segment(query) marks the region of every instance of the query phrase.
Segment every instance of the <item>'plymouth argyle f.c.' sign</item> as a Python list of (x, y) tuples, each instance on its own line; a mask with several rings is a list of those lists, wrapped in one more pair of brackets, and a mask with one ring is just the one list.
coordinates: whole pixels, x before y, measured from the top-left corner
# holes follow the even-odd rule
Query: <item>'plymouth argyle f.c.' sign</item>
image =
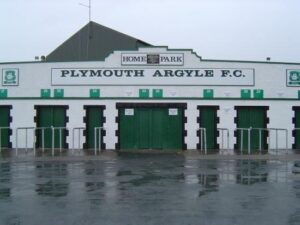
[(52, 85), (180, 85), (200, 86), (205, 85), (212, 85), (247, 86), (254, 86), (254, 69), (236, 68), (226, 68), (222, 69), (208, 68), (188, 68), (182, 69), (168, 68), (164, 69), (150, 68), (123, 68), (53, 68), (51, 76), (52, 80)]

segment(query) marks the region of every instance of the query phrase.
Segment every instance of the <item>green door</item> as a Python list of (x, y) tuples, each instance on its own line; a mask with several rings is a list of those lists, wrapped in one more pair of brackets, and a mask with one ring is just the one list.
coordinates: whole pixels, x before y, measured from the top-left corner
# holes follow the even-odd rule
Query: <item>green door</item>
[(183, 115), (182, 109), (172, 109), (174, 113), (169, 114), (169, 108), (148, 108), (121, 108), (119, 112), (120, 119), (119, 124), (120, 134), (119, 139), (120, 145), (120, 149), (182, 149), (183, 143), (183, 120), (182, 122)]
[(183, 146), (184, 138), (183, 129), (184, 131), (183, 114), (183, 109), (181, 108), (167, 108), (169, 109), (165, 109), (164, 113), (165, 117), (163, 121), (167, 121), (161, 124), (163, 124), (162, 129), (163, 135), (163, 149), (178, 149), (182, 150)]
[[(212, 106), (199, 106), (198, 108), (200, 111), (200, 115), (199, 120), (200, 118), (199, 124), (201, 128), (205, 128), (206, 130), (206, 141), (207, 149), (216, 149), (218, 148), (217, 141), (217, 133), (218, 135), (217, 128), (218, 119), (217, 116), (217, 111), (218, 107)], [(199, 131), (199, 148), (201, 145), (201, 134)]]
[[(300, 128), (300, 109), (299, 107), (295, 107), (293, 108), (294, 110), (294, 126), (296, 128)], [(294, 142), (293, 149), (300, 149), (300, 130), (296, 130), (294, 132), (294, 136), (295, 140)]]
[[(94, 148), (95, 146), (95, 127), (103, 127), (103, 107), (99, 106), (89, 106), (84, 108), (86, 108), (86, 141), (85, 148), (90, 149)], [(97, 134), (96, 143), (97, 147), (99, 148), (99, 131), (100, 133), (100, 143), (102, 143), (102, 130), (97, 130)]]
[(139, 145), (138, 138), (138, 132), (139, 132), (138, 128), (138, 124), (136, 112), (134, 112), (134, 109), (130, 108), (122, 108), (120, 109), (119, 110), (119, 139), (120, 149), (135, 149), (139, 148), (138, 143)]
[(151, 131), (151, 118), (152, 110), (148, 108), (125, 108), (127, 109), (122, 108), (120, 111), (120, 149), (150, 149), (152, 140)]
[[(10, 127), (10, 106), (0, 106), (0, 127), (4, 128), (5, 127)], [(1, 137), (0, 135), (1, 141), (1, 147), (4, 148), (11, 148), (9, 139), (10, 135), (10, 130), (5, 128), (6, 129), (1, 129)]]
[[(42, 128), (42, 127), (46, 128), (44, 131), (44, 147), (47, 148), (52, 148), (52, 131), (50, 127), (58, 128), (59, 127), (65, 127), (66, 125), (66, 109), (63, 105), (62, 107), (58, 106), (40, 106), (42, 107), (38, 107), (37, 116), (37, 127)], [(66, 148), (66, 132), (65, 130), (61, 130), (55, 129), (54, 134), (54, 148), (59, 148), (61, 143), (62, 148)], [(42, 130), (38, 130), (37, 135), (37, 147), (40, 148), (42, 147), (43, 137)], [(61, 136), (61, 141), (60, 139)]]
[(138, 108), (140, 109), (135, 109), (138, 123), (136, 124), (138, 133), (136, 133), (137, 137), (137, 140), (134, 140), (138, 143), (134, 144), (140, 149), (147, 149), (151, 148), (151, 110), (150, 110), (146, 108)]
[[(237, 107), (237, 128), (254, 128), (251, 132), (250, 138), (251, 140), (250, 147), (251, 151), (256, 150), (256, 151), (260, 149), (259, 138), (259, 132), (256, 128), (267, 128), (266, 107)], [(267, 149), (267, 135), (266, 131), (262, 131), (261, 134), (261, 141), (262, 149)], [(242, 149), (246, 151), (247, 149), (248, 151), (248, 132), (244, 131), (243, 134), (243, 144)], [(240, 149), (241, 147), (241, 131), (237, 131), (237, 142), (236, 149)]]

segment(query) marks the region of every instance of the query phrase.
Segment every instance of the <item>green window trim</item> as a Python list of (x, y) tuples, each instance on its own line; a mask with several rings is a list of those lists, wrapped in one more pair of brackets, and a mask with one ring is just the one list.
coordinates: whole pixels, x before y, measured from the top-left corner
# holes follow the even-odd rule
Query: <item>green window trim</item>
[(250, 99), (251, 97), (251, 90), (249, 89), (241, 89), (241, 98), (244, 99)]
[(49, 89), (41, 89), (40, 92), (40, 97), (43, 98), (50, 98), (51, 96), (51, 90)]
[(54, 98), (64, 98), (64, 89), (54, 89)]
[(6, 89), (0, 89), (0, 98), (7, 98), (8, 94), (8, 90)]
[(152, 92), (152, 97), (155, 98), (163, 98), (163, 90), (161, 89), (153, 89)]
[(255, 99), (263, 99), (264, 97), (264, 90), (260, 89), (254, 89), (253, 91), (253, 95)]
[(89, 93), (89, 97), (92, 98), (100, 98), (100, 89), (90, 89)]
[(149, 98), (149, 93), (150, 95), (149, 89), (139, 89), (139, 98)]
[(209, 98), (214, 98), (214, 90), (212, 89), (204, 89), (203, 92), (203, 98), (206, 98), (204, 99)]

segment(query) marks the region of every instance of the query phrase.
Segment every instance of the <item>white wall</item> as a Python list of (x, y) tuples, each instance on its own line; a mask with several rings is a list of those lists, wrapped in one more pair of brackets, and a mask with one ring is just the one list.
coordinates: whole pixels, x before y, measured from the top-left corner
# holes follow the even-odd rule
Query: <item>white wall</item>
[[(51, 89), (53, 94), (53, 89), (58, 88), (63, 88), (65, 93), (65, 97), (88, 97), (90, 88), (101, 88), (101, 97), (125, 97), (130, 95), (130, 97), (138, 97), (138, 90), (141, 88), (147, 88), (151, 89), (158, 88), (163, 88), (166, 97), (202, 97), (203, 89), (213, 88), (215, 92), (215, 97), (240, 97), (240, 89), (263, 89), (266, 98), (297, 98), (298, 87), (286, 87), (286, 69), (295, 69), (300, 70), (300, 64), (287, 64), (281, 63), (275, 64), (266, 62), (261, 63), (222, 61), (202, 61), (194, 54), (187, 50), (178, 51), (169, 51), (170, 53), (177, 52), (184, 54), (184, 66), (164, 66), (160, 65), (156, 66), (122, 66), (120, 61), (122, 52), (117, 51), (109, 56), (105, 62), (70, 62), (54, 63), (42, 62), (6, 64), (0, 64), (0, 70), (10, 68), (15, 68), (19, 69), (19, 86), (0, 86), (1, 89), (8, 89), (8, 97), (40, 97), (40, 89)], [(215, 86), (213, 82), (210, 86), (182, 86), (179, 81), (178, 85), (169, 86), (153, 86), (150, 81), (148, 85), (130, 86), (121, 86), (125, 82), (120, 78), (114, 78), (115, 85), (111, 86), (100, 85), (72, 86), (69, 85), (51, 86), (51, 69), (60, 68), (78, 69), (79, 68), (102, 68), (100, 67), (111, 68), (134, 69), (145, 69), (149, 68), (160, 69), (189, 69), (193, 68), (202, 69), (225, 69), (229, 68), (240, 69), (253, 69), (255, 74), (255, 86)], [(140, 52), (168, 53), (167, 49), (163, 48), (141, 48)], [(172, 77), (172, 79), (181, 79), (176, 77)]]
[[(268, 63), (237, 62), (215, 61), (202, 61), (195, 54), (188, 50), (179, 50), (169, 51), (165, 48), (141, 48), (139, 52), (154, 53), (166, 53), (170, 52), (183, 53), (185, 58), (184, 66), (149, 66), (152, 68), (176, 68), (180, 69), (191, 68), (243, 68), (254, 69), (255, 73), (255, 86), (206, 86), (184, 86), (180, 85), (166, 86), (152, 86), (150, 82), (149, 85), (137, 86), (122, 86), (116, 79), (116, 86), (106, 86), (102, 85), (86, 86), (51, 86), (51, 68), (97, 68), (101, 67), (114, 68), (143, 68), (146, 66), (130, 66), (122, 67), (120, 59), (122, 52), (117, 51), (109, 56), (105, 62), (72, 62), (54, 63), (40, 62), (30, 63), (0, 64), (0, 70), (10, 68), (15, 68), (19, 69), (19, 86), (3, 86), (1, 81), (0, 89), (8, 89), (8, 99), (0, 99), (0, 105), (13, 105), (11, 115), (13, 119), (11, 126), (14, 129), (18, 127), (32, 127), (36, 126), (33, 120), (35, 114), (34, 105), (68, 105), (70, 109), (66, 112), (69, 119), (67, 126), (71, 129), (74, 127), (84, 127), (83, 118), (85, 116), (84, 105), (105, 105), (106, 107), (104, 114), (106, 121), (104, 125), (106, 129), (106, 134), (104, 141), (108, 149), (114, 149), (117, 142), (117, 138), (115, 134), (117, 127), (115, 120), (118, 112), (116, 108), (116, 102), (174, 102), (187, 103), (187, 110), (185, 111), (187, 119), (186, 129), (187, 133), (185, 140), (188, 149), (195, 149), (198, 142), (198, 138), (196, 134), (199, 125), (197, 123), (198, 112), (197, 105), (217, 105), (221, 107), (218, 113), (220, 120), (217, 128), (226, 128), (230, 129), (230, 147), (232, 148), (235, 142), (233, 135), (233, 131), (235, 127), (234, 120), (236, 113), (234, 106), (240, 106), (244, 105), (255, 106), (269, 106), (268, 115), (270, 122), (267, 127), (276, 127), (285, 128), (290, 130), (293, 128), (292, 119), (293, 115), (292, 106), (300, 106), (297, 93), (298, 88), (286, 86), (286, 69), (296, 69), (300, 70), (300, 64), (286, 64), (280, 63), (276, 64)], [(178, 99), (160, 100), (154, 99), (145, 101), (134, 98), (125, 101), (123, 97), (138, 97), (139, 89), (146, 88), (150, 89), (150, 97), (152, 89), (159, 88), (163, 89), (164, 97), (174, 97)], [(275, 98), (275, 100), (247, 100), (239, 99), (241, 89), (264, 89), (264, 98)], [(79, 99), (62, 99), (58, 100), (50, 99), (40, 99), (40, 89), (46, 89), (48, 88), (52, 90), (52, 97), (54, 88), (63, 88), (65, 98), (79, 97)], [(208, 100), (200, 99), (203, 95), (203, 89), (214, 89), (214, 98), (223, 97), (228, 100), (218, 100), (214, 99)], [(102, 99), (96, 100), (88, 99), (90, 88), (100, 88)], [(19, 147), (25, 147), (25, 142), (24, 136), (20, 135), (19, 142)], [(15, 146), (16, 134), (15, 129), (11, 138), (14, 148)], [(291, 132), (289, 132), (288, 145), (291, 149), (292, 139)], [(72, 148), (72, 130), (67, 141)], [(274, 146), (274, 139), (271, 138), (271, 146)], [(221, 143), (221, 137), (219, 137), (217, 142)], [(24, 97), (28, 97), (28, 99), (21, 99)], [(294, 98), (289, 100), (285, 98)]]
[[(236, 127), (234, 120), (236, 113), (234, 106), (269, 106), (269, 110), (267, 111), (267, 115), (270, 121), (267, 128), (284, 128), (289, 130), (288, 139), (288, 148), (292, 147), (293, 140), (291, 131), (293, 127), (292, 119), (294, 115), (292, 108), (296, 103), (292, 101), (246, 101), (240, 100), (228, 101), (215, 100), (217, 101), (205, 100), (171, 101), (165, 100), (157, 101), (151, 101), (151, 103), (159, 102), (162, 103), (178, 103), (187, 102), (187, 108), (185, 111), (185, 115), (187, 118), (187, 122), (185, 126), (187, 133), (185, 140), (188, 149), (195, 149), (197, 144), (199, 141), (196, 133), (199, 126), (197, 122), (197, 118), (199, 115), (197, 108), (198, 105), (219, 105), (218, 116), (220, 119), (220, 123), (216, 126), (219, 128), (228, 128), (230, 131), (230, 148), (232, 148), (235, 143), (234, 133), (233, 132)], [(71, 149), (73, 145), (72, 140), (72, 129), (75, 127), (85, 127), (83, 120), (85, 114), (84, 105), (105, 105), (104, 116), (106, 119), (104, 126), (106, 130), (106, 135), (103, 139), (107, 149), (115, 149), (115, 145), (117, 142), (117, 138), (115, 134), (118, 127), (116, 120), (118, 113), (116, 107), (116, 103), (123, 102), (145, 102), (140, 100), (82, 100), (70, 101), (66, 100), (52, 101), (47, 103), (43, 100), (11, 100), (10, 103), (13, 107), (11, 111), (11, 115), (13, 119), (11, 125), (13, 132), (11, 139), (14, 148), (16, 145), (16, 128), (21, 127), (36, 127), (34, 120), (35, 114), (34, 105), (69, 105), (67, 112), (69, 119), (67, 126), (70, 130), (67, 140)], [(25, 131), (19, 131), (18, 140), (18, 147), (23, 148), (25, 147)], [(31, 132), (28, 132), (28, 147), (32, 147), (33, 139)], [(271, 147), (275, 148), (275, 133), (271, 133)], [(285, 147), (285, 143), (282, 134), (280, 133), (280, 138), (279, 147)], [(81, 147), (85, 140), (81, 133)], [(218, 142), (221, 146), (221, 135), (218, 139)], [(76, 141), (78, 136), (77, 132), (75, 136)], [(79, 145), (75, 142), (76, 147)]]

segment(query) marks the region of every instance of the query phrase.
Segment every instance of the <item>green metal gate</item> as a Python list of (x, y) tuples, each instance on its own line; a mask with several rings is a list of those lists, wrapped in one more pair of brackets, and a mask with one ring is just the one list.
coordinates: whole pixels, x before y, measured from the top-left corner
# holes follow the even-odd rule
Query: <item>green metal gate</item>
[(293, 107), (294, 112), (294, 116), (293, 120), (294, 128), (295, 128), (297, 129), (293, 131), (293, 135), (294, 139), (293, 149), (300, 149), (300, 130), (296, 130), (299, 129), (300, 129), (300, 107)]
[[(103, 116), (103, 112), (104, 106), (85, 106), (86, 114), (85, 120), (86, 128), (85, 134), (86, 138), (86, 143), (84, 144), (84, 148), (87, 149), (91, 149), (95, 147), (95, 128), (98, 127), (103, 127), (104, 120)], [(103, 140), (103, 135), (105, 131), (102, 129), (97, 131), (96, 135), (97, 133), (96, 144), (98, 148), (99, 146), (99, 140), (101, 144), (101, 149), (105, 148), (102, 140)], [(99, 131), (100, 133), (100, 141), (99, 138)]]
[[(218, 149), (219, 147), (217, 143), (217, 135), (218, 137), (217, 125), (219, 121), (217, 114), (218, 106), (198, 106), (197, 108), (199, 109), (200, 115), (198, 119), (199, 126), (206, 129), (206, 141), (207, 149)], [(200, 149), (201, 143), (201, 133), (202, 132), (198, 131), (199, 143), (197, 147), (199, 149)]]
[(1, 148), (11, 148), (11, 144), (9, 139), (11, 132), (11, 130), (6, 128), (10, 127), (10, 123), (11, 121), (10, 116), (10, 112), (11, 106), (0, 106), (0, 127), (4, 128), (2, 129), (1, 130)]
[(149, 106), (144, 108), (142, 104), (140, 107), (134, 107), (130, 108), (124, 107), (119, 108), (119, 149), (151, 149), (174, 150), (183, 149), (183, 136), (184, 133), (183, 128), (183, 108), (162, 107), (158, 105), (154, 107)]
[[(237, 128), (252, 128), (250, 138), (251, 139), (250, 143), (250, 147), (251, 151), (256, 150), (256, 151), (260, 149), (259, 140), (259, 130), (255, 128), (266, 128), (267, 126), (268, 121), (267, 114), (267, 107), (261, 106), (238, 106), (234, 108), (237, 110), (237, 117), (235, 118), (235, 122), (237, 126)], [(262, 149), (267, 149), (267, 138), (268, 134), (266, 130), (261, 132), (261, 137)], [(241, 135), (242, 130), (237, 130), (235, 133), (237, 140), (235, 147), (235, 149), (240, 149), (241, 147), (241, 139), (242, 133)], [(244, 150), (248, 150), (248, 133), (247, 131), (243, 131), (243, 144), (242, 149)]]
[[(66, 113), (66, 107), (64, 106), (38, 106), (36, 107), (37, 111), (37, 115), (35, 119), (37, 126), (37, 128), (46, 128), (44, 131), (44, 147), (47, 148), (52, 148), (52, 132), (51, 127), (57, 128), (60, 127), (66, 127), (67, 120)], [(55, 129), (54, 132), (54, 148), (59, 148), (60, 146), (60, 132), (61, 132), (61, 138), (62, 148), (67, 148), (66, 140), (67, 132), (66, 130), (62, 129), (61, 131), (59, 129)], [(37, 147), (40, 148), (42, 147), (43, 139), (43, 131), (42, 129), (38, 129), (36, 133), (37, 137)]]

